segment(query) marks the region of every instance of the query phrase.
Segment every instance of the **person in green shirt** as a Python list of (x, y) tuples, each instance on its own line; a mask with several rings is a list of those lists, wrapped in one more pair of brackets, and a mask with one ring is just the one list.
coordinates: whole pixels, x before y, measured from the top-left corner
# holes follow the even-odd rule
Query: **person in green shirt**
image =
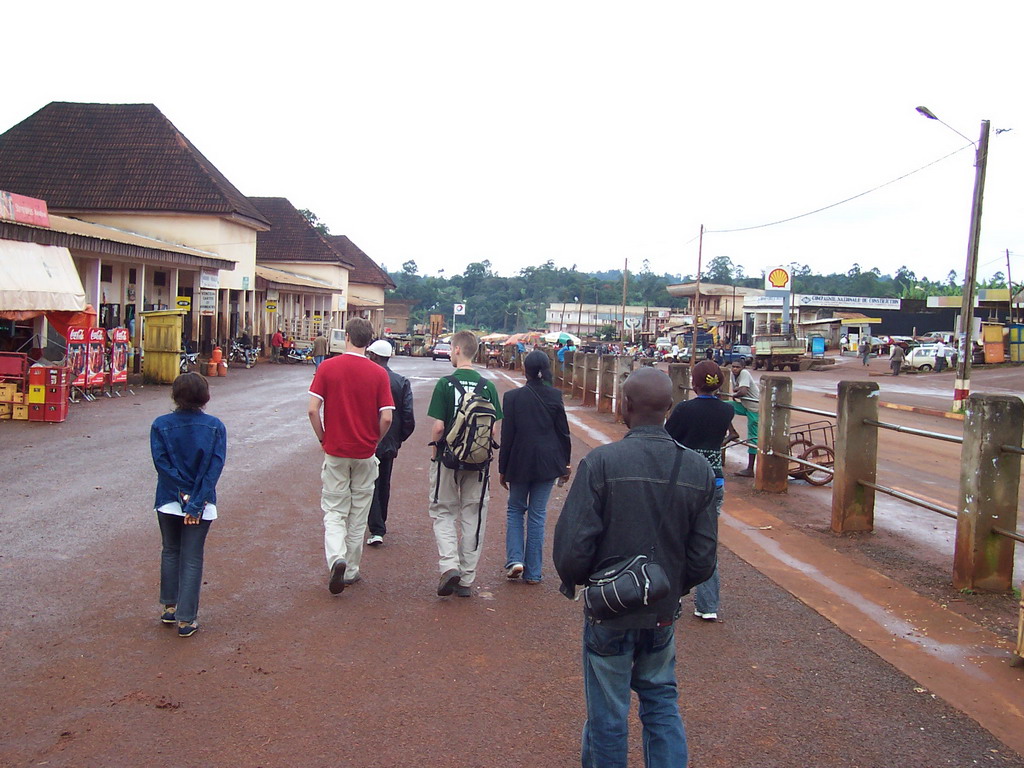
[[(428, 511), (431, 518), (439, 555), (439, 568), (441, 575), (437, 590), (438, 596), (447, 596), (454, 593), (461, 597), (470, 597), (483, 542), (489, 496), (487, 471), (451, 469), (441, 463), (438, 448), (454, 419), (462, 395), (450, 376), (440, 378), (435, 386), (427, 413), (432, 422), (431, 438), (432, 458), (430, 469), (430, 502)], [(467, 393), (476, 390), (493, 404), (496, 412), (492, 438), (496, 438), (498, 421), (503, 417), (497, 391), (492, 382), (483, 378), (471, 365), (478, 349), (478, 339), (470, 331), (460, 331), (451, 338), (451, 361), (455, 369), (453, 376)]]

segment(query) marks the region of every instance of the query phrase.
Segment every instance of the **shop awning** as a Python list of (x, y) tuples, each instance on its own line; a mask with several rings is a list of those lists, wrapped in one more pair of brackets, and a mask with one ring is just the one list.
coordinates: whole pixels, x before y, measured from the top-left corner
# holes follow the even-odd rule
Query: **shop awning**
[(327, 282), (310, 276), (297, 274), (261, 265), (255, 267), (256, 276), (265, 280), (273, 287), (292, 292), (297, 292), (296, 288), (306, 288), (308, 293), (343, 293), (342, 289), (333, 286)]
[(0, 240), (0, 312), (80, 311), (85, 309), (85, 292), (68, 248), (7, 240)]

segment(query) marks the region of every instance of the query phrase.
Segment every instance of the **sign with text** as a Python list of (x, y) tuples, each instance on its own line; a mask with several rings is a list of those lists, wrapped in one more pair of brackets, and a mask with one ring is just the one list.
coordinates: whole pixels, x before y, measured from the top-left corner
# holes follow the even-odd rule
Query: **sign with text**
[(187, 296), (176, 296), (176, 308), (191, 311), (191, 297)]
[(77, 387), (86, 387), (86, 363), (88, 327), (70, 326), (68, 330), (67, 343), (67, 354), (70, 373), (71, 385)]
[(202, 269), (200, 273), (200, 289), (206, 289), (217, 290), (219, 287), (219, 272), (215, 270)]
[(0, 190), (0, 220), (5, 220), (42, 227), (50, 227), (46, 201)]
[(265, 311), (269, 313), (273, 313), (277, 312), (278, 305), (276, 301), (267, 300), (265, 304)]
[(454, 303), (453, 315), (465, 315), (465, 303)]
[(200, 290), (199, 297), (199, 311), (201, 316), (214, 316), (216, 313), (216, 305), (217, 295), (216, 291), (210, 290)]
[(127, 383), (127, 376), (128, 347), (130, 342), (130, 334), (127, 328), (115, 328), (111, 330), (112, 338), (110, 365), (110, 376), (111, 384)]
[(89, 328), (87, 336), (88, 348), (86, 360), (86, 384), (91, 387), (102, 386), (104, 382), (104, 360), (105, 354), (106, 332), (104, 328)]

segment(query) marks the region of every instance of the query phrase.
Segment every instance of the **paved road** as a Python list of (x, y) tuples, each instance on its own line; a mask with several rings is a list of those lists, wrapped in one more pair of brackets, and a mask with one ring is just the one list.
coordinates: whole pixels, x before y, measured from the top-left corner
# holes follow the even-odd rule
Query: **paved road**
[[(146, 388), (133, 398), (78, 404), (63, 426), (0, 422), (0, 457), (6, 478), (0, 520), (0, 661), (4, 670), (4, 716), (0, 725), (0, 766), (437, 766), (578, 765), (578, 736), (583, 717), (579, 663), (580, 611), (558, 594), (550, 567), (539, 588), (506, 583), (501, 576), (503, 491), (495, 486), (478, 591), (471, 601), (435, 597), (436, 559), (426, 506), (427, 435), (422, 425), (398, 459), (392, 531), (384, 548), (365, 553), (363, 582), (334, 598), (327, 592), (318, 501), (318, 449), (304, 416), (310, 368), (261, 365), (215, 381), (211, 408), (229, 427), (229, 466), (218, 492), (221, 513), (208, 542), (200, 633), (187, 642), (173, 637), (157, 622), (156, 597), (159, 538), (151, 509), (153, 474), (148, 456), (147, 425), (170, 405), (166, 388)], [(727, 550), (722, 555), (726, 622), (710, 625), (684, 617), (678, 631), (681, 690), (694, 767), (853, 766), (864, 768), (993, 765), (1024, 767), (1024, 760), (973, 721), (903, 674)], [(433, 379), (449, 370), (444, 362), (398, 359), (395, 367), (413, 378), (418, 412), (424, 412)], [(614, 424), (592, 424), (573, 441), (577, 460), (603, 433), (612, 440), (623, 431)], [(555, 491), (549, 529), (565, 492)], [(634, 732), (632, 761), (641, 763)]]

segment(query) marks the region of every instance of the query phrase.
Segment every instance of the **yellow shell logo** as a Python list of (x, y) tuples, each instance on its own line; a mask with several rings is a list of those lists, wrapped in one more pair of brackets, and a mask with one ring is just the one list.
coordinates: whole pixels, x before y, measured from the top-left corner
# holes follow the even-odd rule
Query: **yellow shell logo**
[(777, 268), (772, 270), (768, 277), (769, 283), (773, 288), (783, 288), (788, 285), (790, 277), (788, 272), (781, 268)]

